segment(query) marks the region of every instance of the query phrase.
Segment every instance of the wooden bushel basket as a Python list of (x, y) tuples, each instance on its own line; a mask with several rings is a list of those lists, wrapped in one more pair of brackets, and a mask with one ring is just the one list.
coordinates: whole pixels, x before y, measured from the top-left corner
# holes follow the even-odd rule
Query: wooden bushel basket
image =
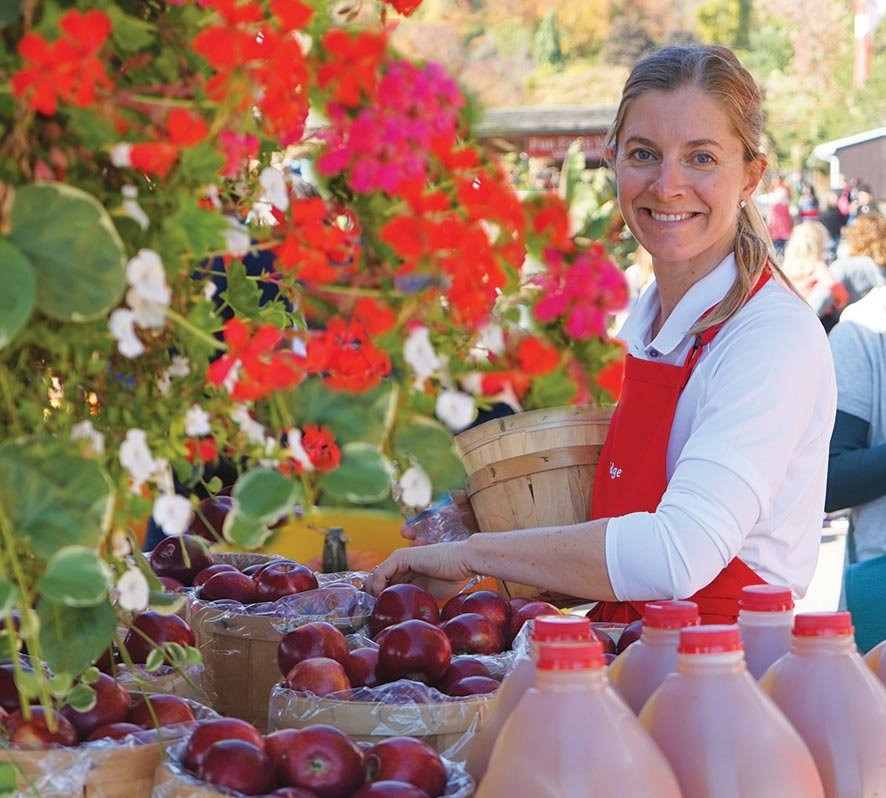
[[(20, 772), (18, 796), (22, 798), (152, 798), (156, 770), (162, 759), (164, 749), (177, 744), (190, 730), (190, 724), (165, 728), (163, 739), (137, 744), (130, 740), (115, 742), (82, 744), (76, 747), (19, 748), (5, 748), (0, 751), (0, 762), (10, 762), (17, 766)], [(219, 717), (212, 710), (196, 702), (189, 701), (198, 720)]]
[[(491, 420), (456, 436), (455, 444), (467, 472), (467, 494), (481, 531), (490, 532), (574, 524), (588, 520), (595, 472), (614, 408), (610, 406), (568, 406), (530, 411)], [(534, 587), (514, 582), (499, 582), (500, 588), (509, 597), (535, 597), (550, 598)]]
[(488, 694), (430, 703), (390, 703), (379, 701), (353, 701), (302, 694), (277, 684), (270, 695), (269, 731), (287, 728), (298, 729), (317, 724), (331, 725), (344, 731), (357, 742), (377, 743), (388, 737), (408, 736), (421, 738), (440, 753), (449, 751), (448, 756), (459, 759), (449, 750), (466, 735), (475, 733), (487, 719), (492, 706), (492, 699)]

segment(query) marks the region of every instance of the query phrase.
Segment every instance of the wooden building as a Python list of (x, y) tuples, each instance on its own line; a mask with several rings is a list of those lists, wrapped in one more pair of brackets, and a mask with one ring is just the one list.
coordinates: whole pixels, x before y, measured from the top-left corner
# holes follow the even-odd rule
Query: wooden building
[(846, 181), (856, 178), (869, 189), (877, 200), (886, 200), (886, 127), (881, 127), (854, 135), (820, 144), (814, 148), (813, 153), (816, 157), (829, 163), (830, 167), (830, 184), (832, 188), (838, 188)]

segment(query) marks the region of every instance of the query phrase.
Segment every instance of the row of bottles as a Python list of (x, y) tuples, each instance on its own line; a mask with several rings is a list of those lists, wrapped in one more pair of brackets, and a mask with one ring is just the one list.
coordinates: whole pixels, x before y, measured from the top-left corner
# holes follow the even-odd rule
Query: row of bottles
[(478, 798), (501, 798), (524, 795), (577, 798), (602, 795), (702, 798), (873, 798), (886, 796), (886, 690), (873, 671), (886, 669), (886, 643), (869, 653), (867, 666), (856, 651), (849, 613), (794, 614), (790, 590), (765, 585), (746, 588), (736, 626), (698, 626), (698, 609), (691, 601), (651, 602), (646, 605), (642, 635), (607, 668), (586, 618), (566, 617), (536, 619), (530, 657), (521, 659), (499, 689), (491, 718), (473, 741), (466, 764), (479, 783)]

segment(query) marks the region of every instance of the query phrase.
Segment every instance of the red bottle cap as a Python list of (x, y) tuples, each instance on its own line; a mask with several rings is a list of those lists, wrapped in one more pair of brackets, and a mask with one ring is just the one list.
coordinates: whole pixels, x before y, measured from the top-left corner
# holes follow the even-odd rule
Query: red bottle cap
[(558, 641), (579, 641), (592, 639), (592, 633), (589, 620), (585, 617), (574, 615), (544, 615), (532, 619), (533, 626), (531, 638), (534, 642), (540, 643)]
[(739, 605), (740, 609), (758, 612), (780, 612), (794, 609), (794, 604), (791, 589), (783, 586), (766, 584), (743, 586)]
[(539, 646), (538, 659), (536, 665), (537, 669), (545, 671), (586, 670), (604, 667), (605, 661), (601, 644), (597, 639), (584, 641), (543, 643)]
[(643, 622), (645, 626), (663, 629), (679, 629), (687, 626), (698, 625), (700, 621), (698, 608), (697, 604), (691, 601), (676, 600), (670, 601), (658, 601), (644, 603)]
[(852, 635), (854, 630), (851, 613), (846, 611), (838, 612), (814, 612), (797, 614), (794, 619), (793, 634), (799, 637), (827, 637)]
[(681, 629), (678, 650), (679, 654), (705, 654), (741, 651), (743, 647), (739, 629), (736, 625), (705, 625), (701, 626), (688, 626)]

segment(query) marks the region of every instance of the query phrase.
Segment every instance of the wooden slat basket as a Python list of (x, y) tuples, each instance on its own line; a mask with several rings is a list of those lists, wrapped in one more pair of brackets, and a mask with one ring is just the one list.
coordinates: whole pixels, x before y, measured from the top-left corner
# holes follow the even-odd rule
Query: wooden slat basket
[[(538, 527), (567, 525), (587, 520), (589, 516), (595, 471), (606, 436), (614, 407), (582, 406), (578, 405), (529, 411), (492, 420), (455, 436), (455, 444), (467, 472), (467, 493), (481, 532), (497, 532)], [(551, 597), (543, 595), (536, 587), (513, 582), (500, 582), (500, 590), (512, 597)]]

